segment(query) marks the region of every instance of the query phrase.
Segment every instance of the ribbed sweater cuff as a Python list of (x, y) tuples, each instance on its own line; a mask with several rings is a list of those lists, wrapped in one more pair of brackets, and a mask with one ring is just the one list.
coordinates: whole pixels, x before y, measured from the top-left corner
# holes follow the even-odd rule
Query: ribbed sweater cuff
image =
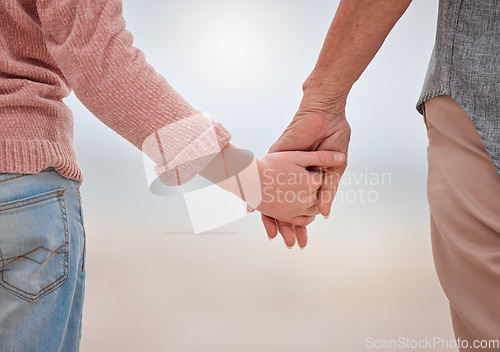
[(146, 139), (141, 150), (156, 164), (155, 171), (162, 183), (172, 186), (182, 185), (190, 180), (205, 168), (213, 159), (227, 144), (231, 138), (230, 133), (219, 123), (214, 122), (213, 120), (203, 114), (200, 113), (167, 125), (157, 131)]
[(41, 140), (21, 140), (0, 139), (0, 172), (5, 173), (12, 173), (35, 174), (49, 167), (53, 167), (60, 175), (66, 178), (81, 182), (83, 181), (83, 175), (79, 167), (76, 155), (72, 149), (53, 142)]
[(176, 158), (166, 165), (157, 166), (155, 170), (162, 183), (171, 186), (178, 186), (186, 183), (192, 179), (203, 170), (204, 170), (207, 166), (221, 151), (230, 141), (231, 136), (227, 130), (219, 123), (215, 123), (211, 128), (206, 131), (195, 140), (190, 143)]

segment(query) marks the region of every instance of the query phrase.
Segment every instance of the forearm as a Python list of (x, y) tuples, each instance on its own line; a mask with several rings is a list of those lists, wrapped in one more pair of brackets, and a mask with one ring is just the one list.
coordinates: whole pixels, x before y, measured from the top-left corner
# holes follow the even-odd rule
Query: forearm
[(342, 0), (331, 25), (315, 68), (303, 85), (305, 97), (310, 97), (319, 102), (327, 105), (336, 104), (345, 105), (345, 101), (352, 86), (361, 75), (381, 46), (390, 31), (409, 6), (412, 0)]

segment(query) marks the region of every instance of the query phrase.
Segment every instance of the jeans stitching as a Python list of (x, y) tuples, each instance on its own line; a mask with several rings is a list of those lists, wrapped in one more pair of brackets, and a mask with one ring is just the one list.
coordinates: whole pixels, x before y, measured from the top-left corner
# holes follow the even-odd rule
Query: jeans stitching
[[(35, 297), (39, 297), (43, 295), (47, 291), (51, 289), (51, 286), (57, 286), (60, 282), (66, 276), (67, 270), (66, 259), (65, 262), (65, 269), (63, 275), (62, 275), (49, 284), (42, 288), (35, 294), (27, 292), (5, 281), (3, 275), (3, 270), (4, 264), (2, 264), (2, 280), (3, 284), (13, 288), (11, 289), (4, 286), (7, 290), (16, 293), (22, 292), (23, 294)], [(55, 252), (59, 249), (68, 245), (66, 241), (63, 245), (54, 251), (50, 252), (62, 254), (67, 258), (68, 257), (68, 253)], [(18, 259), (29, 253), (25, 253), (25, 254), (18, 257), (6, 264), (7, 265)], [(51, 257), (52, 253), (47, 259), (39, 264), (42, 264)], [(3, 257), (0, 252), (0, 257), (4, 258)], [(25, 259), (30, 259), (29, 257)], [(5, 261), (7, 260), (1, 259)]]
[[(35, 175), (37, 174), (23, 174), (19, 175), (13, 176), (3, 180), (0, 180), (0, 183), (4, 182), (18, 178), (26, 176)], [(50, 170), (44, 169), (46, 170), (41, 170), (40, 173), (42, 172), (46, 172), (55, 171), (51, 169)], [(1, 172), (0, 175), (2, 175)]]
[(84, 270), (85, 263), (86, 247), (86, 236), (85, 227), (83, 219), (82, 208), (82, 203), (81, 194), (79, 190), (77, 190), (79, 205), (79, 209), (80, 221), (82, 225), (83, 233), (83, 242), (84, 240), (83, 246), (82, 259), (81, 272), (85, 271)]
[[(40, 265), (44, 263), (54, 254), (66, 254), (63, 252), (57, 252), (67, 244), (68, 243), (64, 243), (64, 244), (54, 250), (51, 250), (43, 246), (40, 246), (32, 250), (21, 255), (8, 258), (5, 259), (1, 258), (0, 259), (4, 264), (1, 266), (7, 265), (17, 260), (18, 259), (24, 258), (40, 264)], [(40, 262), (27, 256), (28, 255), (35, 252), (40, 249), (46, 250), (46, 251), (51, 253), (46, 259)]]
[(63, 195), (66, 189), (65, 189), (60, 192), (58, 190), (57, 195), (47, 198), (43, 198), (46, 195), (39, 196), (28, 199), (31, 200), (38, 198), (42, 198), (36, 201), (31, 202), (24, 204), (19, 205), (12, 207), (8, 207), (8, 205), (13, 205), (13, 204), (25, 202), (27, 200), (22, 200), (9, 203), (0, 206), (0, 212), (24, 207), (42, 202), (52, 199), (57, 198)]
[[(59, 201), (62, 217), (63, 223), (65, 230), (65, 243), (67, 244), (66, 253), (64, 256), (65, 262), (64, 275), (67, 279), (68, 275), (69, 261), (69, 228), (67, 216), (66, 212), (66, 208), (65, 201), (63, 197), (64, 191), (59, 197)], [(63, 201), (64, 203), (64, 208), (63, 205)]]
[[(43, 247), (42, 248), (51, 252), (52, 252), (47, 259), (43, 261), (40, 265), (50, 258), (54, 253), (58, 253), (64, 255), (64, 271), (62, 275), (49, 284), (39, 290), (37, 293), (33, 294), (25, 291), (5, 281), (4, 274), (5, 262), (9, 259), (15, 258), (6, 264), (9, 264), (16, 260), (29, 254), (40, 248), (30, 251), (19, 256), (6, 259), (3, 258), (3, 254), (0, 247), (0, 260), (2, 264), (0, 267), (2, 286), (7, 290), (29, 300), (36, 300), (48, 292), (57, 287), (68, 278), (68, 262), (69, 253), (68, 249), (69, 243), (69, 232), (67, 219), (67, 215), (65, 209), (66, 208), (63, 204), (64, 200), (63, 196), (67, 188), (56, 191), (57, 195), (43, 200), (48, 200), (57, 197), (60, 207), (65, 234), (65, 243), (53, 251)], [(61, 253), (57, 251), (66, 246), (65, 252)], [(41, 202), (42, 200), (24, 205), (25, 206)], [(20, 206), (14, 207), (19, 209)], [(35, 261), (30, 258), (25, 258)], [(10, 286), (8, 288), (4, 285)], [(32, 297), (25, 297), (30, 296)]]

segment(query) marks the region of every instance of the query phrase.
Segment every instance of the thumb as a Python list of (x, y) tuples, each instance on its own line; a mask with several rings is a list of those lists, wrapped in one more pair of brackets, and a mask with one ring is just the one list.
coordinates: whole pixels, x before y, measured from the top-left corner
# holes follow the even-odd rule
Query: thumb
[(300, 166), (305, 168), (313, 166), (318, 166), (324, 168), (335, 167), (343, 164), (347, 160), (344, 154), (339, 152), (320, 150), (321, 151), (303, 152), (292, 152), (295, 160), (296, 165)]

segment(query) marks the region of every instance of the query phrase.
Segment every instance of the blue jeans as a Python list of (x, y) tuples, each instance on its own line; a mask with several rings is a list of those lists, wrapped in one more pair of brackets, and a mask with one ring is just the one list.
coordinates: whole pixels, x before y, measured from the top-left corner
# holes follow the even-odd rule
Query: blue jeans
[(81, 208), (81, 200), (79, 192), (80, 183), (62, 177), (51, 168), (36, 174), (0, 174), (0, 352), (71, 352), (79, 350), (84, 293), (85, 272), (84, 268), (85, 246), (85, 236)]

